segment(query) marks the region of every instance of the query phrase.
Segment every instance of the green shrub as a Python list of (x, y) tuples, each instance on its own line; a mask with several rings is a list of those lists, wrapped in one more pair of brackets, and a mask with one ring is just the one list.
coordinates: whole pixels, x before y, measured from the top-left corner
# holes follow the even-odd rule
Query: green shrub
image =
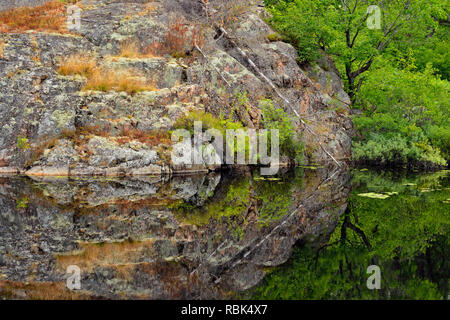
[(19, 136), (17, 138), (17, 146), (18, 148), (23, 150), (30, 149), (31, 146), (30, 146), (28, 138)]
[(216, 129), (220, 131), (225, 138), (227, 129), (233, 129), (235, 130), (244, 128), (240, 122), (236, 122), (230, 119), (225, 119), (222, 117), (219, 118), (210, 113), (202, 111), (191, 111), (188, 115), (178, 118), (174, 125), (174, 129), (185, 129), (189, 130), (193, 135), (194, 131), (194, 122), (198, 121), (202, 122), (202, 126), (203, 130)]
[(260, 101), (259, 107), (262, 111), (264, 125), (266, 129), (279, 129), (279, 136), (280, 150), (281, 154), (288, 156), (292, 159), (296, 159), (300, 164), (303, 159), (304, 147), (299, 137), (296, 136), (296, 131), (289, 115), (281, 108), (276, 108), (270, 99), (264, 99)]
[(426, 130), (428, 136), (433, 145), (438, 147), (440, 150), (442, 154), (446, 159), (450, 159), (450, 128), (448, 127), (443, 127), (435, 125), (431, 125), (433, 126), (429, 126)]
[[(447, 81), (441, 80), (433, 75), (433, 70), (429, 67), (422, 72), (412, 72), (409, 68), (402, 70), (390, 65), (386, 59), (380, 59), (377, 63), (377, 68), (368, 75), (360, 93), (360, 102), (365, 110), (364, 114), (354, 118), (354, 126), (356, 131), (354, 155), (359, 159), (376, 162), (382, 161), (384, 163), (395, 160), (394, 150), (386, 150), (390, 144), (389, 139), (394, 143), (399, 142), (398, 148), (406, 147), (400, 153), (410, 161), (416, 162), (423, 161), (443, 165), (450, 156), (450, 131), (449, 127), (448, 98), (449, 85)], [(387, 146), (376, 146), (380, 143), (387, 143)], [(361, 154), (363, 150), (369, 153), (365, 155)], [(426, 84), (426, 91), (422, 88)], [(379, 153), (384, 153), (383, 158)]]
[(271, 33), (266, 36), (267, 39), (271, 42), (281, 41), (282, 39), (281, 35), (277, 33)]
[[(202, 130), (214, 129), (218, 130), (222, 135), (225, 142), (229, 145), (230, 149), (234, 150), (235, 155), (238, 151), (238, 145), (237, 141), (229, 142), (226, 141), (226, 130), (235, 130), (244, 129), (242, 123), (233, 121), (233, 120), (222, 117), (219, 118), (209, 113), (202, 111), (192, 111), (187, 115), (178, 119), (177, 120), (174, 125), (174, 129), (184, 129), (189, 130), (194, 135), (194, 122), (202, 122)], [(245, 145), (244, 147), (246, 156), (248, 159), (249, 149), (249, 141), (247, 137)]]
[(28, 207), (29, 201), (28, 197), (23, 197), (19, 199), (16, 199), (16, 208), (19, 209), (26, 209)]
[(441, 155), (439, 150), (429, 145), (427, 140), (418, 141), (399, 134), (387, 137), (380, 134), (372, 134), (368, 141), (364, 142), (356, 142), (353, 146), (353, 159), (362, 163), (375, 163), (383, 165), (393, 164), (396, 165), (404, 165), (410, 163), (414, 163), (419, 161), (432, 163), (437, 165), (444, 166), (447, 164), (445, 160)]

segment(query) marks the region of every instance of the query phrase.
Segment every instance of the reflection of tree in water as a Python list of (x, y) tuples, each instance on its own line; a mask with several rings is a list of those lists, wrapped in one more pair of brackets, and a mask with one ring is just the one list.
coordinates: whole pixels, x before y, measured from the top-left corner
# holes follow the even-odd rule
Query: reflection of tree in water
[[(368, 239), (363, 230), (362, 230), (354, 224), (351, 221), (350, 216), (350, 212), (349, 207), (348, 207), (344, 215), (344, 219), (341, 226), (341, 237), (340, 241), (344, 243), (347, 239), (347, 228), (349, 228), (357, 234), (358, 234), (363, 242), (367, 247), (371, 251), (372, 247)], [(357, 218), (355, 215), (355, 219), (357, 220)]]
[[(349, 200), (349, 205), (338, 226), (331, 235), (326, 244), (318, 247), (309, 245), (296, 249), (290, 263), (274, 271), (267, 276), (263, 284), (252, 293), (254, 298), (278, 299), (440, 299), (447, 297), (450, 272), (449, 264), (448, 215), (445, 209), (449, 183), (447, 175), (439, 176), (434, 175), (432, 180), (414, 177), (413, 184), (401, 179), (396, 184), (390, 181), (388, 192), (401, 191), (386, 199), (371, 199), (358, 196), (361, 192), (374, 191), (370, 181), (374, 181), (372, 172), (368, 181), (364, 181), (359, 173), (357, 183)], [(368, 266), (374, 264), (381, 267), (381, 290), (369, 290), (366, 285), (366, 281), (369, 276), (366, 272)], [(433, 192), (423, 192), (429, 190), (433, 183)], [(383, 178), (378, 177), (377, 182)]]

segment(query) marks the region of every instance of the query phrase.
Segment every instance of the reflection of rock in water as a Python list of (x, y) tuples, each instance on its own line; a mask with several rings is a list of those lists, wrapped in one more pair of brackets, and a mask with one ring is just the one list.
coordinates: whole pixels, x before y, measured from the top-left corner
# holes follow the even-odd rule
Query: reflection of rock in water
[[(348, 172), (336, 172), (330, 177), (329, 171), (306, 172), (300, 184), (289, 178), (278, 181), (253, 181), (251, 172), (221, 179), (219, 174), (198, 176), (176, 177), (168, 181), (149, 178), (125, 179), (51, 179), (35, 180), (12, 178), (0, 180), (0, 296), (23, 298), (90, 298), (94, 297), (168, 299), (191, 298), (223, 298), (234, 292), (240, 292), (254, 286), (264, 277), (265, 268), (282, 264), (289, 258), (293, 246), (298, 240), (322, 243), (336, 226), (339, 215), (345, 210), (348, 193)], [(73, 292), (65, 288), (66, 267), (74, 264), (81, 268), (82, 290)], [(197, 215), (205, 215), (204, 220), (191, 219)]]

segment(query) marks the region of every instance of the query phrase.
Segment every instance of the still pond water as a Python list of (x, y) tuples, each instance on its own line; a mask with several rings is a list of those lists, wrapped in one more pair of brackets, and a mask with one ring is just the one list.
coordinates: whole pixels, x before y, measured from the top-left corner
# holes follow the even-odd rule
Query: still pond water
[[(316, 168), (300, 168), (281, 173), (275, 177), (260, 177), (257, 171), (235, 171), (170, 178), (54, 178), (0, 177), (0, 298), (37, 299), (91, 299), (95, 298), (144, 299), (222, 299), (234, 298), (267, 299), (447, 299), (449, 292), (450, 266), (449, 247), (450, 199), (450, 171), (429, 173), (385, 172), (357, 169), (350, 171), (335, 171)], [(380, 289), (369, 289), (367, 268), (372, 265), (379, 266)], [(67, 286), (78, 284), (76, 270), (80, 271), (78, 290), (69, 290)]]

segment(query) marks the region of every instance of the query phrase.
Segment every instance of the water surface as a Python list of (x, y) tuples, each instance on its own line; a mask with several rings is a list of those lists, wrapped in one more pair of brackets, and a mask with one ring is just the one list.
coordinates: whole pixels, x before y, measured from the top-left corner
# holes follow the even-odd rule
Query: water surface
[[(383, 173), (366, 170), (340, 171), (301, 168), (284, 172), (275, 177), (260, 177), (256, 171), (247, 170), (168, 178), (48, 178), (0, 177), (0, 297), (5, 298), (34, 299), (81, 299), (104, 298), (143, 299), (221, 299), (225, 298), (306, 299), (447, 298), (448, 292), (449, 267), (448, 263), (449, 187), (449, 171), (427, 174)], [(369, 290), (366, 285), (367, 275), (366, 270), (369, 265), (379, 265), (381, 272), (381, 290)], [(80, 268), (80, 290), (69, 290), (66, 285), (70, 265)]]

